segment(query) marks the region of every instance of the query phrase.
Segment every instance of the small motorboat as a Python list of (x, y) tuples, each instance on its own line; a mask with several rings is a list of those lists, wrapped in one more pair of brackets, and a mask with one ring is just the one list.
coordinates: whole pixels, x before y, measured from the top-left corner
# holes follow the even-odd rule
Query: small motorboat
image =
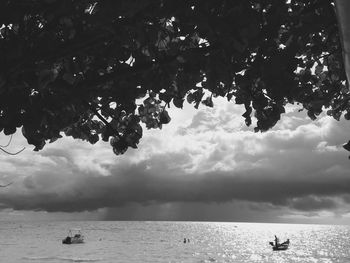
[(62, 240), (62, 243), (65, 244), (75, 244), (84, 243), (84, 236), (81, 234), (81, 230), (79, 229), (73, 229), (69, 230), (67, 237)]
[(276, 251), (283, 250), (287, 250), (289, 247), (290, 242), (288, 238), (287, 241), (284, 242), (280, 244), (275, 244), (274, 242), (270, 242), (270, 246), (271, 245), (273, 250)]

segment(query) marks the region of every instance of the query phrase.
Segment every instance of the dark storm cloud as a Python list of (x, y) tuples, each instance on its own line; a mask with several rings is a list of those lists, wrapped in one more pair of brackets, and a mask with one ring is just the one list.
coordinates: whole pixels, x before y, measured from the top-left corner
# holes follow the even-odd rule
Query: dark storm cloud
[(241, 171), (236, 173), (232, 171), (228, 172), (220, 171), (201, 174), (187, 173), (182, 169), (177, 169), (191, 157), (185, 153), (164, 155), (154, 156), (137, 164), (125, 163), (121, 166), (111, 167), (111, 176), (95, 176), (90, 173), (77, 176), (69, 175), (55, 175), (41, 174), (31, 177), (27, 177), (23, 182), (21, 191), (9, 191), (0, 194), (1, 202), (8, 207), (20, 210), (30, 210), (61, 211), (72, 212), (76, 211), (93, 210), (104, 207), (118, 207), (132, 203), (144, 204), (178, 202), (221, 203), (237, 200), (243, 200), (260, 203), (270, 203), (277, 206), (284, 206), (303, 211), (335, 207), (335, 203), (326, 198), (342, 194), (350, 194), (350, 178), (346, 176), (330, 176), (326, 173), (303, 176), (290, 175), (282, 180), (275, 174), (268, 170), (260, 170), (259, 172), (252, 170)]
[(350, 204), (350, 194), (345, 194), (347, 195), (343, 195), (342, 198), (345, 202)]
[(289, 206), (295, 209), (303, 211), (309, 211), (327, 209), (333, 209), (337, 207), (337, 202), (331, 198), (323, 197), (309, 196), (305, 196), (307, 197), (299, 198), (293, 198), (290, 202)]

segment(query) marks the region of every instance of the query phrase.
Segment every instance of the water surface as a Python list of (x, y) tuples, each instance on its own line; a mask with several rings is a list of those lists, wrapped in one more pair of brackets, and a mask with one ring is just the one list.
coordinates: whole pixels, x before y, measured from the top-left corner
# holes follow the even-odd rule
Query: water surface
[[(0, 254), (1, 262), (31, 262), (35, 263), (44, 262), (54, 263), (59, 262), (200, 262), (314, 262), (350, 262), (350, 226), (276, 224), (244, 223), (190, 222), (160, 222), (98, 221), (80, 222), (74, 221), (72, 222), (0, 222)], [(60, 242), (65, 236), (69, 228), (81, 228), (86, 238), (86, 244), (64, 245)], [(290, 248), (286, 251), (272, 251), (269, 241), (273, 241), (275, 233), (282, 240), (289, 238), (291, 242)], [(184, 238), (188, 238), (191, 242), (184, 244), (183, 242)]]

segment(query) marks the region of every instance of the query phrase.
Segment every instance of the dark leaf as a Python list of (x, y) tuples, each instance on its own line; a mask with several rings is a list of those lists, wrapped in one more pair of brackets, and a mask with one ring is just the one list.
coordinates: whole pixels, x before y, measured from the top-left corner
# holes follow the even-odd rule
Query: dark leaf
[(209, 107), (213, 107), (214, 105), (212, 99), (212, 97), (210, 96), (208, 97), (204, 100), (202, 102), (203, 104)]
[(160, 114), (160, 123), (165, 124), (169, 123), (171, 119), (167, 111), (165, 110), (163, 110)]
[(343, 148), (348, 151), (350, 151), (350, 141), (348, 141), (348, 143), (343, 145)]
[(175, 98), (173, 100), (174, 105), (178, 108), (181, 108), (182, 110), (183, 106), (184, 100), (185, 99)]

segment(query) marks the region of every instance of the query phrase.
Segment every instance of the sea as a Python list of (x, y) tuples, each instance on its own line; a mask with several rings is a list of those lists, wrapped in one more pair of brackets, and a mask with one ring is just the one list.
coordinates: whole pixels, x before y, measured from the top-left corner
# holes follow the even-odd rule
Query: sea
[[(350, 262), (350, 226), (327, 225), (244, 223), (198, 222), (117, 221), (76, 221), (38, 222), (0, 222), (0, 263), (16, 263), (20, 262), (33, 263), (45, 262), (49, 263), (62, 262), (141, 262), (192, 262), (196, 263), (229, 262), (303, 262), (322, 262), (326, 263), (341, 262)], [(67, 245), (62, 244), (62, 240), (71, 228), (80, 228), (85, 238), (85, 243), (81, 244)], [(273, 251), (269, 242), (274, 240), (275, 234), (283, 241), (290, 238), (290, 248), (285, 251)]]

